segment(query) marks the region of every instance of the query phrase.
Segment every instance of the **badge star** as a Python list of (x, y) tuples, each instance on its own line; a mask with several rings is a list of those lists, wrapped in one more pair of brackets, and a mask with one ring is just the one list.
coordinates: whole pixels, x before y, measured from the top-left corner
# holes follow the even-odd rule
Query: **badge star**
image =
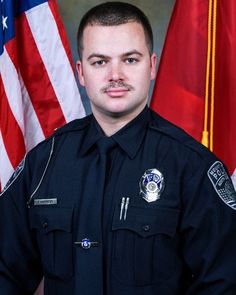
[(6, 17), (2, 16), (2, 20), (3, 30), (8, 28), (7, 23), (6, 24), (8, 17)]

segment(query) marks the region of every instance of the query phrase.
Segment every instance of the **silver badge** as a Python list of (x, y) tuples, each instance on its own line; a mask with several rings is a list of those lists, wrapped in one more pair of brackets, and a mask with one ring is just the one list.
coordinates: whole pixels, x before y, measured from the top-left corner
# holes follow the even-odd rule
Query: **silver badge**
[(236, 193), (231, 179), (225, 169), (222, 163), (218, 161), (216, 161), (210, 168), (208, 171), (208, 176), (215, 190), (221, 199), (230, 207), (235, 210), (236, 210)]
[(141, 178), (139, 183), (141, 196), (148, 202), (153, 202), (159, 199), (164, 188), (164, 178), (161, 172), (155, 168), (151, 169), (148, 169)]

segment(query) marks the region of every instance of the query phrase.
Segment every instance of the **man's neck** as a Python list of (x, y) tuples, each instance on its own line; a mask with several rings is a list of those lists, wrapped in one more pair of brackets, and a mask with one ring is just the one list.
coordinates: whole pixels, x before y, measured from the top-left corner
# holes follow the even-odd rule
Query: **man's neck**
[(98, 123), (102, 129), (105, 135), (108, 136), (108, 137), (113, 135), (121, 129), (141, 113), (142, 109), (140, 110), (136, 110), (138, 111), (131, 114), (130, 114), (119, 116), (114, 116), (101, 114), (95, 111), (93, 113)]

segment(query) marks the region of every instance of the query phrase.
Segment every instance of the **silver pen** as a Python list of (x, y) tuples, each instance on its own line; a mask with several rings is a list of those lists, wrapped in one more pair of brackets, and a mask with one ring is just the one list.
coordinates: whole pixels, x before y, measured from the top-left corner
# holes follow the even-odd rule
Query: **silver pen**
[(125, 202), (125, 197), (123, 197), (121, 202), (120, 215), (120, 221), (122, 218), (123, 213)]
[(125, 205), (124, 219), (125, 220), (126, 220), (127, 212), (129, 204), (129, 198), (130, 200), (129, 196), (126, 200)]

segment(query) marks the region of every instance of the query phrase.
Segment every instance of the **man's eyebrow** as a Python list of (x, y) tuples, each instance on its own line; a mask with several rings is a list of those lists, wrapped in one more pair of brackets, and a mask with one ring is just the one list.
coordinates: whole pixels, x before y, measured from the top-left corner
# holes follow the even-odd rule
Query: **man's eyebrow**
[[(89, 55), (87, 59), (88, 61), (93, 58), (108, 59), (109, 59), (109, 56), (97, 53), (91, 53), (93, 54)], [(142, 53), (136, 50), (132, 50), (122, 54), (122, 57), (127, 57), (133, 55), (138, 55), (142, 57), (143, 55)]]
[(138, 55), (142, 57), (144, 55), (142, 53), (136, 50), (132, 50), (134, 51), (130, 51), (123, 54), (121, 55), (125, 57), (133, 55)]
[(89, 55), (87, 59), (88, 60), (92, 59), (93, 58), (97, 58), (106, 59), (110, 57), (107, 56), (102, 54), (96, 53), (92, 53), (94, 54)]

